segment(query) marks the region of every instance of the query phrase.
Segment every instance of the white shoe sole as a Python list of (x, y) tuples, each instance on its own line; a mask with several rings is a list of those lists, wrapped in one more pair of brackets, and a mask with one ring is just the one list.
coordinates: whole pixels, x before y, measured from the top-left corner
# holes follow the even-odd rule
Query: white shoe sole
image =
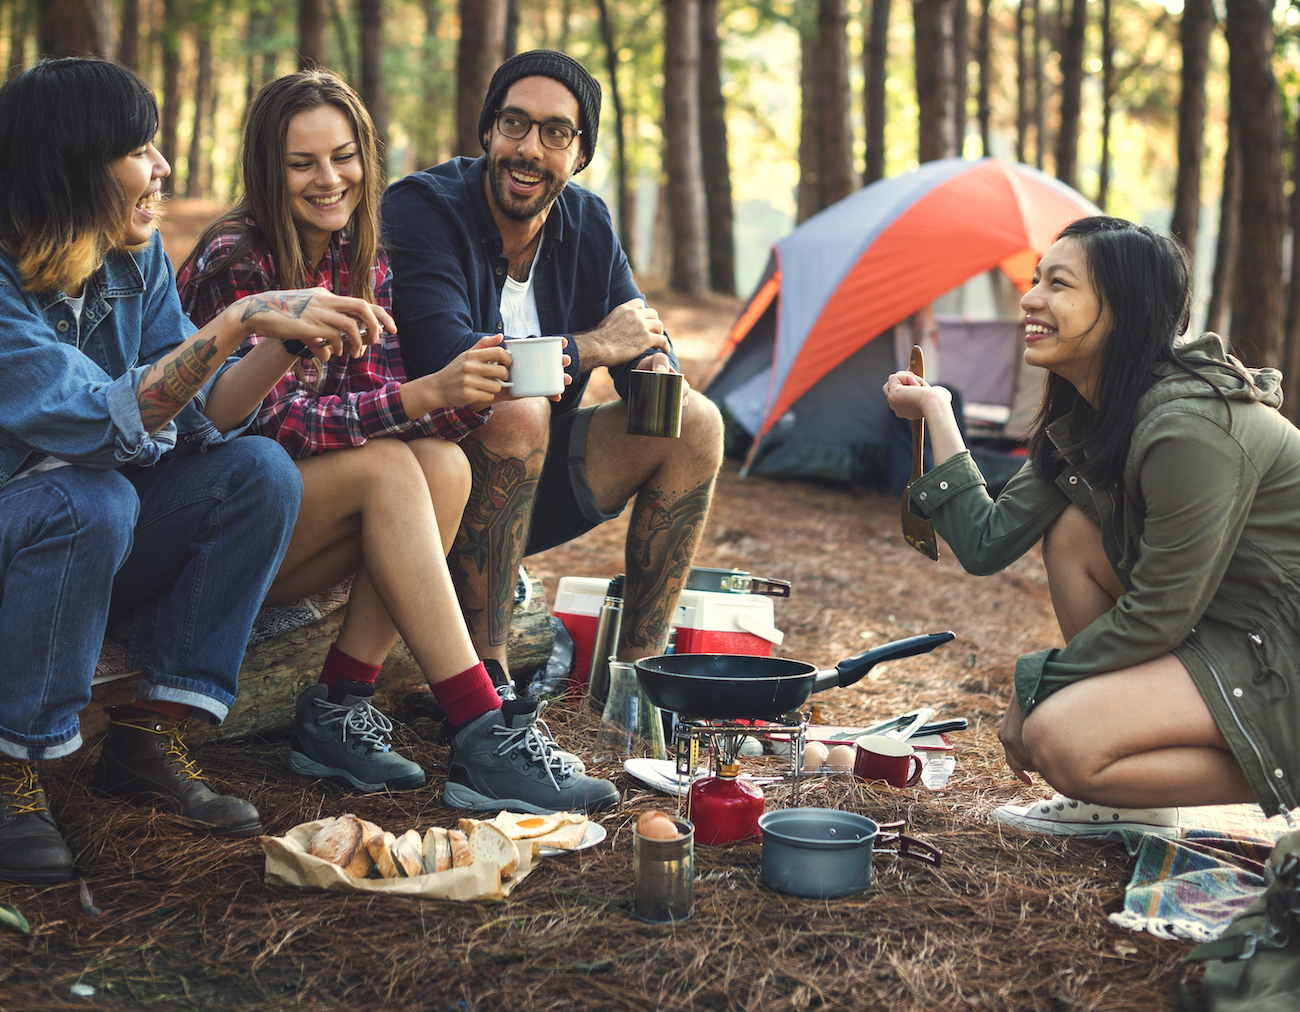
[(1035, 833), (1058, 836), (1082, 836), (1104, 838), (1122, 831), (1140, 832), (1167, 838), (1176, 838), (1180, 836), (1180, 827), (1123, 821), (1106, 823), (1074, 822), (1033, 817), (1026, 814), (1008, 811), (1009, 805), (994, 809), (992, 814), (995, 820)]

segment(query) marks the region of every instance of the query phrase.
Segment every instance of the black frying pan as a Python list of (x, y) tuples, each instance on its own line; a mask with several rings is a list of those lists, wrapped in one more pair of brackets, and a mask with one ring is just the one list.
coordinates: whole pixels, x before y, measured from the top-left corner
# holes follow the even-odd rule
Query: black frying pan
[(655, 706), (681, 714), (708, 719), (773, 718), (798, 710), (812, 693), (835, 687), (846, 687), (860, 680), (875, 664), (928, 652), (956, 637), (947, 631), (920, 635), (888, 643), (841, 661), (834, 668), (820, 671), (811, 664), (783, 658), (724, 654), (673, 654), (644, 658), (635, 663), (639, 684)]

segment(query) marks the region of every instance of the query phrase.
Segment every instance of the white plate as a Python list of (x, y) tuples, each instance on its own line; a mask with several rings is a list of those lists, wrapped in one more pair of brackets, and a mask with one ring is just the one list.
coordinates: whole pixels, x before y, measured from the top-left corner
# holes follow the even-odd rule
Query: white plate
[(593, 821), (589, 820), (586, 825), (584, 834), (576, 847), (569, 849), (565, 849), (545, 847), (538, 847), (535, 854), (540, 857), (551, 857), (560, 856), (593, 847), (604, 841), (608, 834), (604, 826)]
[[(633, 779), (654, 790), (674, 796), (681, 796), (689, 788), (689, 780), (685, 776), (679, 781), (676, 770), (676, 763), (671, 760), (658, 760), (642, 758), (631, 758), (624, 761), (623, 768)], [(697, 778), (707, 775), (708, 771), (707, 767), (699, 767), (695, 774)]]

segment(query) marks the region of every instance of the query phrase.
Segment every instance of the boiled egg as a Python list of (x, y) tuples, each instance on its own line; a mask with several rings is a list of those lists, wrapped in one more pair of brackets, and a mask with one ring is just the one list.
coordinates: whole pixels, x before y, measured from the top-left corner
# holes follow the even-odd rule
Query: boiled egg
[(827, 754), (825, 766), (835, 772), (847, 772), (852, 770), (854, 764), (855, 754), (852, 745), (840, 744), (831, 748)]
[(805, 746), (803, 754), (803, 769), (809, 771), (816, 771), (825, 764), (828, 754), (828, 750), (821, 742), (811, 741)]
[(636, 827), (637, 834), (648, 839), (668, 840), (676, 838), (679, 834), (676, 826), (668, 815), (659, 811), (650, 811), (643, 814), (638, 820)]

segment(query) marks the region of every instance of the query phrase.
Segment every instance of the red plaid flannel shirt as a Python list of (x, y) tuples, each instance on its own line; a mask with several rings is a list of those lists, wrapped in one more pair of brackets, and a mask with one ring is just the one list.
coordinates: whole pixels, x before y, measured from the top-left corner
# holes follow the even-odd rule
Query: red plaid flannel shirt
[[(364, 444), (375, 437), (392, 436), (406, 440), (432, 435), (456, 442), (485, 422), (491, 411), (477, 412), (465, 407), (438, 409), (412, 421), (405, 415), (398, 389), (406, 379), (397, 337), (387, 335), (359, 359), (343, 354), (322, 365), (314, 359), (289, 370), (267, 396), (248, 431), (276, 439), (296, 458)], [(269, 252), (255, 244), (243, 259), (199, 289), (192, 280), (209, 265), (227, 254), (238, 235), (227, 233), (218, 236), (176, 279), (184, 311), (199, 328), (240, 298), (274, 289), (275, 266)], [(381, 250), (371, 266), (371, 281), (377, 305), (392, 312), (392, 283), (386, 254)], [(332, 255), (328, 252), (307, 284), (332, 290)], [(340, 290), (348, 292), (348, 237), (342, 236), (338, 270)], [(241, 355), (265, 338), (254, 333), (239, 347)]]

